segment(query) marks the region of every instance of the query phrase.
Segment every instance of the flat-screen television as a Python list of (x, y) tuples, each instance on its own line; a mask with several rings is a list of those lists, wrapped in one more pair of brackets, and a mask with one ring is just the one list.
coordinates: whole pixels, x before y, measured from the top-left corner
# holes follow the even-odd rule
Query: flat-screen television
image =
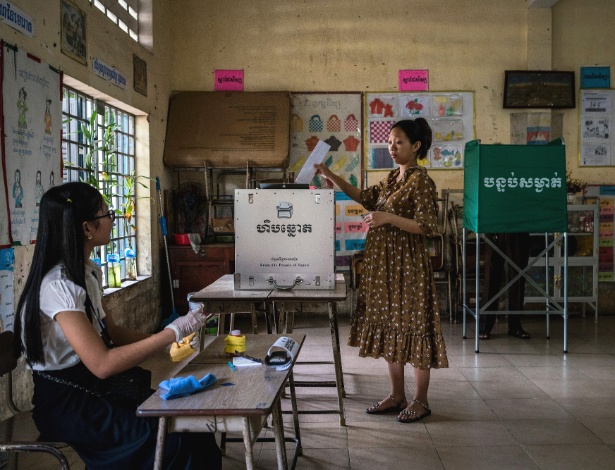
[(576, 91), (574, 83), (574, 71), (539, 71), (505, 70), (504, 97), (503, 108), (574, 108)]

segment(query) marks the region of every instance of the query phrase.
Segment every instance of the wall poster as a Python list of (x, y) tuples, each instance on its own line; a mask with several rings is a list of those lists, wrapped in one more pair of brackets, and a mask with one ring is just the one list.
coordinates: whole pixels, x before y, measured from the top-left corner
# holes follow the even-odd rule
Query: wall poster
[(463, 169), (463, 155), (466, 142), (475, 139), (474, 112), (474, 92), (431, 92), (426, 91), (411, 93), (367, 93), (365, 105), (366, 125), (365, 151), (367, 161), (366, 170), (389, 170), (395, 167), (388, 151), (388, 135), (393, 124), (402, 119), (414, 119), (420, 117), (426, 118), (433, 130), (432, 145), (426, 158), (419, 161), (420, 165), (433, 169)]
[(14, 299), (14, 261), (15, 261), (13, 248), (0, 249), (0, 333), (8, 330), (13, 331), (14, 329), (15, 308)]
[(338, 271), (349, 270), (352, 256), (356, 252), (364, 249), (365, 240), (368, 230), (368, 226), (363, 220), (362, 215), (369, 213), (362, 205), (352, 200), (344, 193), (336, 190), (335, 197), (336, 224), (335, 229), (336, 233), (335, 250), (335, 265)]
[(615, 142), (609, 128), (615, 120), (615, 110), (613, 103), (615, 96), (615, 90), (609, 89), (580, 90), (580, 130), (579, 134), (580, 142), (579, 166), (615, 166)]
[[(339, 175), (356, 187), (362, 188), (362, 94), (358, 92), (316, 93), (291, 93), (290, 151), (289, 170), (297, 175), (320, 139), (331, 146), (329, 153), (325, 158), (324, 163), (335, 173)], [(327, 181), (317, 174), (311, 184), (317, 187), (331, 187)]]
[[(0, 209), (4, 214), (0, 216), (0, 233), (1, 245), (5, 246), (11, 243), (25, 245), (35, 242), (38, 226), (39, 203), (45, 190), (62, 181), (61, 166), (62, 157), (61, 140), (62, 119), (61, 108), (61, 82), (60, 73), (45, 63), (29, 55), (22, 49), (2, 43), (2, 107), (4, 127), (4, 138), (2, 152), (4, 174), (3, 181), (8, 191), (8, 209), (9, 217), (6, 217), (6, 201), (0, 201)], [(6, 192), (0, 191), (4, 197)]]
[(599, 220), (598, 235), (599, 239), (598, 268), (598, 280), (601, 282), (615, 282), (615, 265), (614, 261), (615, 241), (615, 186), (609, 185), (588, 185), (585, 191), (586, 198), (590, 203), (592, 198), (599, 198)]

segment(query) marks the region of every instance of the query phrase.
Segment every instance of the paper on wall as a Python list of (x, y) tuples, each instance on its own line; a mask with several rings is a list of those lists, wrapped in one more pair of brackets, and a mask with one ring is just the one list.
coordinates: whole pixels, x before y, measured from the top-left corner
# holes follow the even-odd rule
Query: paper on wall
[(297, 183), (309, 184), (315, 176), (317, 170), (313, 165), (322, 163), (330, 149), (330, 145), (322, 141), (320, 139), (301, 169), (295, 181)]

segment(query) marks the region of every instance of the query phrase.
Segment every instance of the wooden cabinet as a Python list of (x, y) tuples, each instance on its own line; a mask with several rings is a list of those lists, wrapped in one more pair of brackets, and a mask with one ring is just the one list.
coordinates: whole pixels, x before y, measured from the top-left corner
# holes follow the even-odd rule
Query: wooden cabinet
[(181, 315), (188, 311), (187, 293), (198, 291), (212, 283), (225, 274), (233, 274), (235, 270), (234, 245), (201, 245), (199, 253), (195, 253), (191, 246), (169, 246), (169, 258), (172, 280), (174, 300), (177, 312)]

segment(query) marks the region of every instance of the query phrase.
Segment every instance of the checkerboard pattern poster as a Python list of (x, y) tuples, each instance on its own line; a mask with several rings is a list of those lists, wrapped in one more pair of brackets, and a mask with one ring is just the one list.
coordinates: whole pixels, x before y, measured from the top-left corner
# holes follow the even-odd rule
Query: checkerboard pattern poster
[(432, 146), (426, 158), (419, 161), (419, 164), (432, 169), (463, 169), (463, 155), (465, 143), (475, 138), (474, 113), (474, 92), (432, 92), (422, 91), (413, 93), (367, 93), (365, 99), (366, 135), (365, 140), (366, 170), (389, 170), (395, 167), (388, 151), (388, 138), (390, 130), (394, 123), (403, 119), (414, 119), (420, 117), (427, 119), (433, 131)]

